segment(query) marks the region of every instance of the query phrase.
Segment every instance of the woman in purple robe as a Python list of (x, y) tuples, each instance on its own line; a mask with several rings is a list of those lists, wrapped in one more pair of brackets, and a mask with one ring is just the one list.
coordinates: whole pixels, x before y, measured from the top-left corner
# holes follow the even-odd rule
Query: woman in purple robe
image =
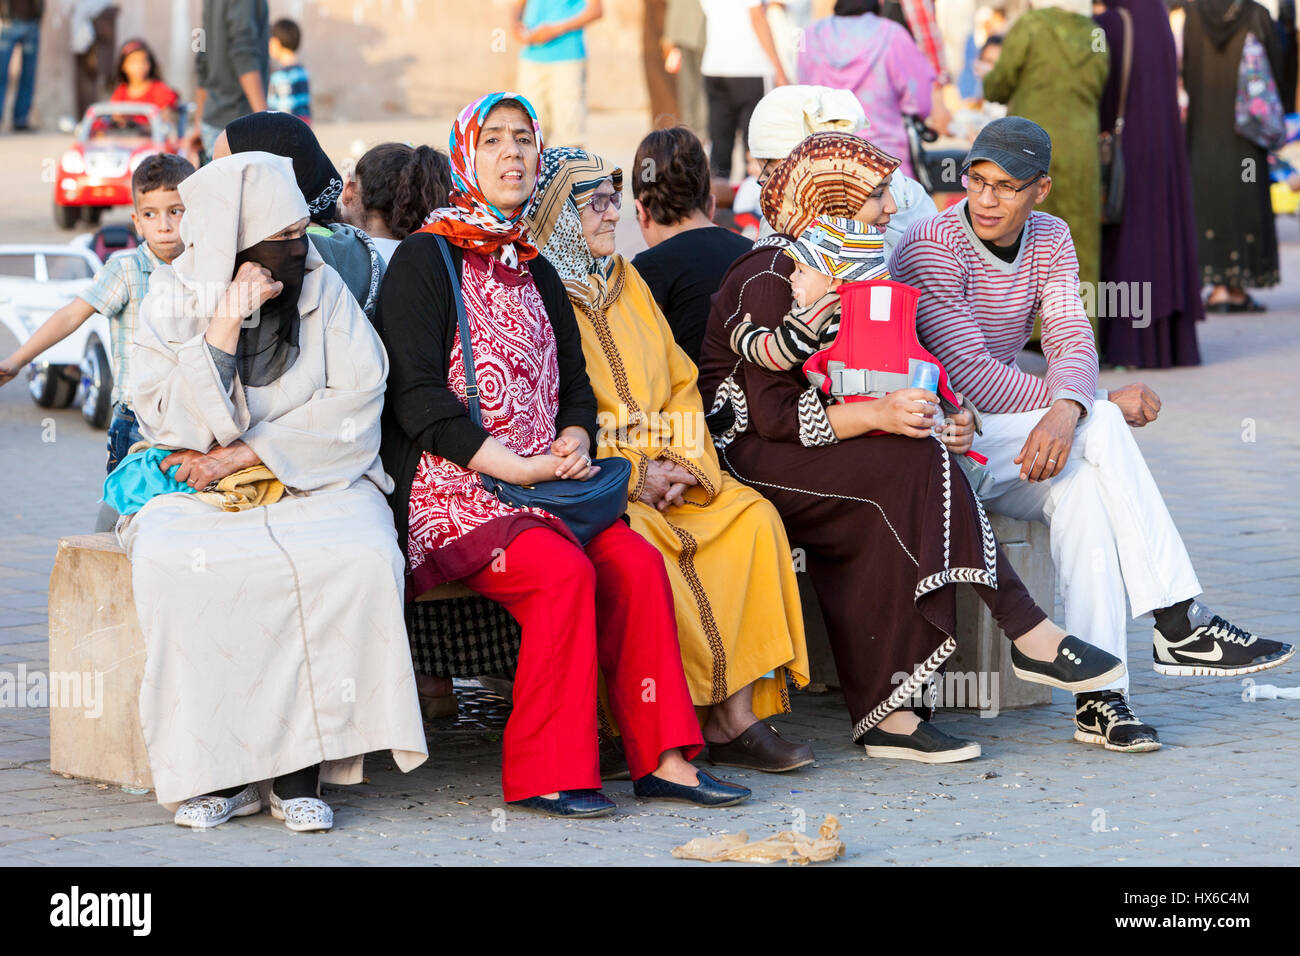
[[(1101, 279), (1109, 285), (1105, 302), (1098, 301), (1100, 344), (1106, 362), (1122, 366), (1153, 368), (1200, 364), (1195, 324), (1203, 318), (1195, 221), (1186, 148), (1177, 99), (1177, 54), (1165, 7), (1161, 0), (1106, 0), (1107, 10), (1094, 18), (1104, 31), (1112, 63), (1100, 110), (1100, 129), (1113, 130), (1117, 116), (1124, 55), (1124, 32), (1120, 9), (1128, 11), (1132, 21), (1133, 47), (1122, 138), (1126, 183), (1122, 222), (1102, 228)], [(1111, 309), (1125, 301), (1108, 290), (1126, 289), (1128, 308)]]

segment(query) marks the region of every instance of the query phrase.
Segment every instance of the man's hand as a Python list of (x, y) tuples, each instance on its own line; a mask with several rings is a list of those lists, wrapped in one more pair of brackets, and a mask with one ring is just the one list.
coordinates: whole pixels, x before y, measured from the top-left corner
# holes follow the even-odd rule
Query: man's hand
[(525, 34), (525, 43), (529, 45), (541, 45), (551, 41), (560, 35), (554, 24), (541, 24)]
[(1067, 399), (1060, 399), (1055, 402), (1029, 434), (1014, 463), (1021, 465), (1020, 478), (1024, 480), (1039, 481), (1047, 480), (1060, 473), (1068, 459), (1072, 447), (1075, 429), (1082, 410), (1078, 403)]
[(1134, 383), (1109, 392), (1108, 399), (1120, 408), (1127, 423), (1133, 427), (1141, 427), (1156, 420), (1161, 407), (1160, 399), (1153, 390), (1141, 383)]

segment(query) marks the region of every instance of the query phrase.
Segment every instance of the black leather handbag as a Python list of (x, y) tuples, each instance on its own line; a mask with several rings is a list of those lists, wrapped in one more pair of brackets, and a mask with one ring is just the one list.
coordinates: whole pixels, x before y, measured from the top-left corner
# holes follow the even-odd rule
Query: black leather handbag
[[(518, 485), (480, 473), (480, 478), (485, 488), (505, 503), (520, 508), (538, 508), (560, 519), (584, 547), (596, 536), (614, 524), (626, 512), (631, 465), (625, 458), (615, 456), (599, 460), (599, 473), (584, 480), (570, 479), (549, 480), (530, 485)], [(474, 366), (471, 333), (464, 307), (458, 275), (445, 240), (442, 236), (435, 236), (447, 268), (456, 309), (465, 370), (466, 390), (470, 416), (476, 425), (483, 427)]]
[(1116, 8), (1122, 20), (1124, 49), (1122, 53), (1119, 96), (1114, 129), (1100, 134), (1098, 141), (1101, 172), (1101, 222), (1106, 226), (1120, 223), (1123, 217), (1125, 186), (1125, 167), (1122, 143), (1133, 47), (1133, 30), (1130, 12), (1122, 8)]

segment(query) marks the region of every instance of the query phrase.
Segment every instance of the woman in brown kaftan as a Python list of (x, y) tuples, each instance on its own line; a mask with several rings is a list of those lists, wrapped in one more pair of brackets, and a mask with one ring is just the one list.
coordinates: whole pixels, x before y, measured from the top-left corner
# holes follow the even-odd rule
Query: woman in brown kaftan
[[(774, 328), (790, 308), (793, 261), (782, 249), (817, 214), (845, 216), (882, 225), (888, 178), (898, 163), (853, 135), (818, 132), (804, 141), (774, 174), (764, 191), (764, 213), (778, 232), (735, 261), (713, 301), (700, 361), (700, 387), (723, 467), (768, 497), (782, 515), (791, 544), (807, 553), (807, 569), (820, 601), (857, 742), (867, 745), (867, 754), (943, 763), (978, 756), (980, 745), (950, 738), (929, 724), (930, 706), (913, 708), (955, 649), (955, 583), (972, 583), (1009, 638), (1023, 638), (1019, 649), (1034, 657), (1051, 658), (1064, 635), (1037, 607), (999, 549), (988, 520), (952, 455), (968, 447), (974, 424), (963, 412), (959, 429), (939, 441), (930, 436), (928, 419), (906, 409), (916, 404), (917, 390), (901, 390), (877, 401), (828, 407), (800, 371), (773, 372), (740, 360), (728, 344), (732, 324), (748, 315), (753, 322)], [(895, 433), (865, 437), (875, 427)]]

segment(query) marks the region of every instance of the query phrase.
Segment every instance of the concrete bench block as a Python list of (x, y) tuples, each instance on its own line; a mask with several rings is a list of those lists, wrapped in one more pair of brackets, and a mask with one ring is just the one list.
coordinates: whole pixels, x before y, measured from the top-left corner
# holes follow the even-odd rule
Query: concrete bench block
[[(987, 608), (970, 586), (961, 586), (957, 598), (957, 649), (946, 665), (949, 671), (998, 676), (996, 705), (999, 710), (1012, 710), (1051, 703), (1052, 688), (1040, 684), (1021, 681), (1012, 671), (1010, 656), (1011, 644), (998, 627)], [(991, 524), (1005, 555), (1035, 601), (1050, 617), (1054, 617), (1056, 588), (1054, 564), (1051, 557), (1049, 531), (1044, 523), (1022, 521), (998, 515), (989, 515)]]
[(104, 533), (61, 538), (49, 586), (49, 665), (51, 674), (78, 675), (84, 683), (87, 676), (99, 689), (98, 714), (87, 713), (85, 707), (52, 706), (50, 710), (51, 770), (72, 776), (139, 789), (152, 789), (151, 774), (139, 719), (138, 700), (145, 662), (145, 647), (134, 604), (129, 561), (112, 533)]
[[(985, 686), (992, 688), (992, 675), (997, 674), (997, 705), (999, 710), (1017, 709), (1051, 703), (1051, 688), (1022, 681), (1011, 672), (1010, 643), (1003, 635), (988, 610), (969, 586), (960, 585), (957, 594), (957, 649), (946, 665), (946, 671), (989, 675)], [(1035, 601), (1052, 617), (1055, 606), (1055, 569), (1051, 558), (1048, 529), (1043, 523), (1022, 521), (990, 514), (991, 524), (1008, 560), (1020, 576)], [(819, 604), (807, 573), (799, 573), (798, 578), (803, 605), (812, 683), (839, 686), (833, 656)]]

